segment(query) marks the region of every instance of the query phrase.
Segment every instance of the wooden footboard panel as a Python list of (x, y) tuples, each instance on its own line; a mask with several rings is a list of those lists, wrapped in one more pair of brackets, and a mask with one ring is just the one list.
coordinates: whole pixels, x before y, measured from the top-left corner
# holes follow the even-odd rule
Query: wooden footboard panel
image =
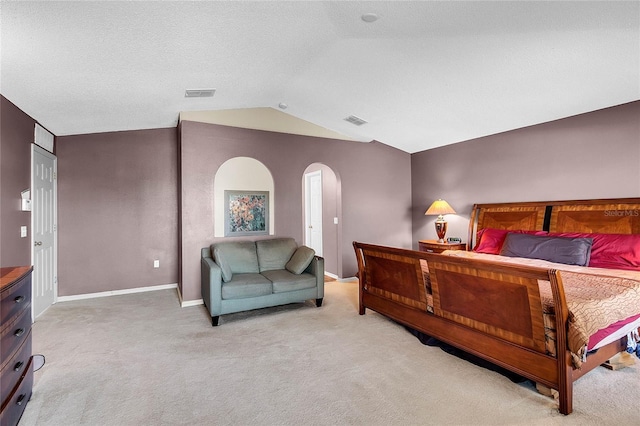
[[(566, 332), (567, 310), (560, 276), (555, 270), (503, 265), (485, 261), (461, 258), (354, 242), (359, 269), (360, 287), (360, 315), (369, 308), (408, 326), (537, 382), (558, 390), (559, 394), (560, 412), (567, 414), (572, 411), (572, 382), (571, 361), (566, 348)], [(546, 354), (542, 309), (538, 280), (550, 281), (552, 287), (558, 324), (557, 339), (559, 358)], [(429, 312), (429, 294), (433, 295), (433, 312)], [(428, 266), (428, 277), (423, 273), (425, 261)]]
[(545, 339), (543, 317), (538, 280), (549, 280), (549, 272), (522, 268), (505, 268), (474, 262), (460, 262), (449, 257), (441, 256), (437, 258), (430, 256), (427, 260), (430, 273), (434, 304), (434, 314), (482, 332), (541, 353), (545, 353)]
[[(544, 384), (555, 389), (559, 380), (558, 375), (557, 362), (555, 358), (530, 350), (521, 350), (513, 345), (502, 340), (448, 320), (436, 316), (432, 314), (414, 309), (395, 303), (390, 304), (388, 300), (375, 295), (364, 293), (364, 303), (367, 308), (382, 314), (396, 321), (444, 342), (468, 352), (530, 379)], [(531, 371), (531, 365), (536, 365), (536, 372)]]

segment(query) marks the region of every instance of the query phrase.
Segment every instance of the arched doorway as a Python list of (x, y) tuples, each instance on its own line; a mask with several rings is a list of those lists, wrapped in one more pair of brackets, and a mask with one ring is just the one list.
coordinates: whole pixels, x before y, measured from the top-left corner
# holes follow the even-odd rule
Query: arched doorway
[(342, 226), (340, 180), (336, 173), (327, 165), (320, 163), (313, 163), (306, 168), (302, 177), (303, 205), (303, 226), (304, 244), (312, 248), (325, 259), (325, 274), (338, 278), (342, 277), (342, 257), (340, 239)]

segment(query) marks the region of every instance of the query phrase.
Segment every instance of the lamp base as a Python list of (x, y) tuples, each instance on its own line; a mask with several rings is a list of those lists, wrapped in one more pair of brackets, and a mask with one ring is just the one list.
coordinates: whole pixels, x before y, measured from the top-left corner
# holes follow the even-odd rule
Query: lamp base
[(446, 234), (447, 228), (447, 222), (443, 220), (436, 220), (435, 225), (436, 231), (438, 238), (438, 243), (443, 243), (445, 242), (444, 238)]

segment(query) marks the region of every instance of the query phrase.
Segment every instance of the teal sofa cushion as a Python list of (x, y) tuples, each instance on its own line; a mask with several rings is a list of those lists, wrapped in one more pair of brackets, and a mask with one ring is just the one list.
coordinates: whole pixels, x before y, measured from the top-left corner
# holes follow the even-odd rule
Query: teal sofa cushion
[(315, 251), (309, 247), (303, 246), (299, 246), (289, 261), (286, 263), (285, 268), (289, 271), (295, 274), (301, 274), (309, 265), (313, 259), (315, 255)]
[(316, 277), (308, 273), (298, 274), (294, 274), (286, 270), (273, 270), (261, 273), (272, 282), (273, 288), (273, 293), (280, 293), (311, 288), (316, 287)]
[(276, 238), (278, 239), (260, 240), (255, 242), (260, 272), (272, 270), (280, 270), (285, 269), (285, 266), (297, 249), (297, 244), (293, 238)]
[(221, 250), (215, 247), (214, 247), (212, 251), (213, 252), (215, 261), (221, 269), (221, 273), (223, 281), (226, 282), (231, 281), (233, 274), (229, 262), (225, 258), (224, 250)]
[(233, 274), (244, 273), (260, 273), (259, 269), (255, 243), (251, 241), (239, 241), (237, 242), (225, 242), (213, 244), (212, 246), (214, 258), (222, 271), (223, 279), (226, 283), (232, 279)]
[(273, 288), (271, 281), (261, 274), (255, 273), (239, 273), (234, 275), (232, 280), (223, 284), (222, 287), (222, 299), (235, 299), (248, 298), (272, 294)]

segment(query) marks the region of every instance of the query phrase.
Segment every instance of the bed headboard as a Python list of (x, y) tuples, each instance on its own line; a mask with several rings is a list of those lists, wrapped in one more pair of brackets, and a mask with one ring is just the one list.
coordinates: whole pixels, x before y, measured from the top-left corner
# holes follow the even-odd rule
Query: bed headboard
[(542, 230), (550, 232), (572, 232), (618, 234), (640, 234), (640, 198), (618, 198), (616, 199), (606, 199), (508, 203), (475, 204), (472, 211), (469, 226), (468, 249), (473, 248), (477, 230), (488, 228), (515, 230)]

